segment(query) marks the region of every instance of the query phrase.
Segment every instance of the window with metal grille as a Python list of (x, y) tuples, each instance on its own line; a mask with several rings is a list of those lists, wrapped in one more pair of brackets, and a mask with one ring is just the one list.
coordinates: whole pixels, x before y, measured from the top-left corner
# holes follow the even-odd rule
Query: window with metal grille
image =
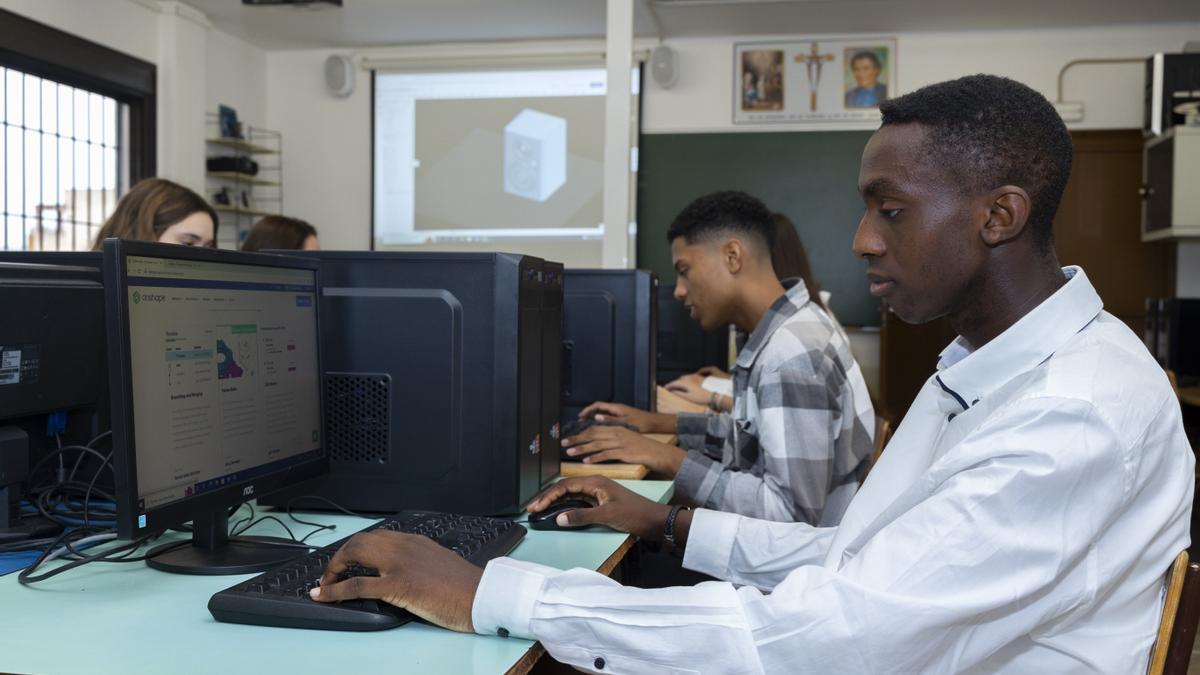
[(155, 175), (156, 67), (150, 63), (0, 8), (0, 250), (60, 251), (87, 250), (122, 194), (139, 180)]
[(0, 66), (0, 186), (0, 215), (3, 233), (0, 245), (4, 250), (69, 251), (89, 249), (101, 225), (111, 213), (120, 195), (128, 188), (128, 164), (122, 130), (127, 127), (125, 105), (108, 96)]

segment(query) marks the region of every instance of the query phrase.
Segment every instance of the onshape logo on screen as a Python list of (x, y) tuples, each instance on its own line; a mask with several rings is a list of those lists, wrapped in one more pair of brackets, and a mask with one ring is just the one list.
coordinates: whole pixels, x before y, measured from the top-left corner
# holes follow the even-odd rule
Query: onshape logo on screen
[(138, 291), (134, 291), (132, 297), (134, 304), (139, 304), (143, 301), (148, 302), (161, 303), (166, 302), (166, 295), (160, 294), (142, 293)]

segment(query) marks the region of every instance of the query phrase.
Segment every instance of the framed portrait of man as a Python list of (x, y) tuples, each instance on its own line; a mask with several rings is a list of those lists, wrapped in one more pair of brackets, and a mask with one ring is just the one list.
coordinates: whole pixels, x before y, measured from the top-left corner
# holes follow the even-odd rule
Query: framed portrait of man
[(879, 122), (879, 104), (896, 94), (897, 39), (893, 37), (859, 38), (828, 38), (822, 37), (770, 43), (740, 43), (734, 45), (735, 69), (733, 119), (734, 124), (765, 124), (784, 123), (843, 128), (871, 128)]
[(846, 46), (843, 51), (845, 68), (843, 72), (844, 104), (845, 109), (877, 109), (880, 103), (888, 99), (888, 71), (890, 63), (891, 50), (888, 45)]

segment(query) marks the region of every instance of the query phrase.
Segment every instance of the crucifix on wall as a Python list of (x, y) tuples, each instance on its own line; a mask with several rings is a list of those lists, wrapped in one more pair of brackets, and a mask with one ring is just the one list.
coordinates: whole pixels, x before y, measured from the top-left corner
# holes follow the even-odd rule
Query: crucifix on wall
[(817, 100), (819, 83), (823, 64), (834, 60), (835, 55), (831, 53), (820, 54), (817, 42), (812, 42), (809, 53), (795, 55), (794, 60), (798, 63), (804, 63), (806, 67), (809, 86), (811, 112), (817, 112)]

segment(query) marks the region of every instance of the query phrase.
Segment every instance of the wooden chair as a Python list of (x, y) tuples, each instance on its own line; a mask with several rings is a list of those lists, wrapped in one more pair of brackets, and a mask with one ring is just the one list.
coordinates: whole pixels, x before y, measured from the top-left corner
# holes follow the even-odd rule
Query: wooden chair
[(1148, 673), (1152, 675), (1186, 675), (1196, 635), (1197, 624), (1200, 619), (1200, 563), (1190, 563), (1186, 549), (1178, 555), (1168, 573), (1167, 589), (1158, 634), (1152, 649)]
[(876, 423), (875, 442), (871, 462), (868, 469), (868, 474), (872, 470), (879, 460), (890, 438), (892, 431), (892, 423), (886, 418), (878, 415)]
[(1177, 377), (1173, 370), (1169, 369), (1164, 369), (1167, 376), (1172, 389), (1178, 398), (1180, 394)]

